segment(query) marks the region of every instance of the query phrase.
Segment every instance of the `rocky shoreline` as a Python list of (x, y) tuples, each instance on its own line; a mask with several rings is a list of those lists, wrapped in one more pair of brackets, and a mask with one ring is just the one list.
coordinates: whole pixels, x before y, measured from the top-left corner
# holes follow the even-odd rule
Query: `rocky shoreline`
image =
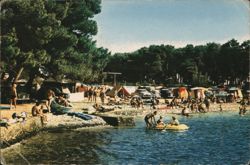
[(48, 121), (46, 125), (42, 125), (40, 117), (32, 117), (28, 118), (24, 121), (19, 122), (12, 124), (6, 128), (5, 127), (1, 127), (0, 133), (1, 139), (1, 144), (0, 148), (5, 148), (10, 146), (11, 145), (21, 141), (36, 134), (41, 131), (44, 131), (56, 129), (73, 129), (85, 127), (101, 126), (106, 125), (106, 122), (101, 118), (97, 116), (90, 120), (84, 120), (77, 117), (65, 115), (55, 116), (57, 115), (47, 114), (47, 119)]

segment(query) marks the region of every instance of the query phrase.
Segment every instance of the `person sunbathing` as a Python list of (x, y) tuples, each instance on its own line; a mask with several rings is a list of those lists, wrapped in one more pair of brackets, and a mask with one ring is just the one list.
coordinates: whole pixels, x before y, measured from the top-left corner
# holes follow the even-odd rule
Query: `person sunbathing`
[(68, 101), (64, 98), (62, 94), (58, 96), (58, 101), (57, 99), (58, 104), (62, 105), (66, 107), (68, 107), (70, 105)]

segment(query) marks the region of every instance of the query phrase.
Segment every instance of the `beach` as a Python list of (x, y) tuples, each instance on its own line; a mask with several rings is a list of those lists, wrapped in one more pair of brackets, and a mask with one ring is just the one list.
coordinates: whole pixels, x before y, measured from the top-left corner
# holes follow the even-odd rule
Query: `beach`
[[(91, 127), (86, 127), (74, 129), (58, 129), (43, 131), (12, 146), (2, 150), (2, 154), (8, 164), (92, 164), (143, 164), (146, 162), (152, 164), (159, 164), (163, 162), (166, 164), (178, 164), (182, 165), (189, 164), (247, 164), (250, 159), (249, 154), (249, 116), (248, 112), (245, 116), (239, 116), (237, 111), (227, 111), (223, 112), (214, 112), (210, 113), (196, 114), (188, 118), (177, 115), (180, 122), (189, 126), (189, 129), (185, 131), (167, 131), (149, 130), (145, 129), (145, 125), (143, 117), (135, 117), (136, 125), (132, 127), (109, 127), (105, 126)], [(167, 122), (170, 120), (171, 116), (164, 116), (164, 121)], [(20, 156), (21, 153), (27, 162)]]
[[(6, 128), (1, 126), (1, 133), (2, 147), (7, 147), (10, 145), (32, 136), (36, 135), (40, 131), (55, 129), (73, 129), (87, 127), (103, 126), (108, 125), (100, 116), (102, 115), (106, 115), (114, 117), (126, 117), (126, 116), (134, 118), (137, 117), (143, 117), (150, 112), (157, 111), (157, 115), (165, 117), (170, 116), (180, 116), (181, 112), (183, 108), (177, 107), (172, 108), (168, 107), (164, 104), (156, 105), (156, 109), (150, 108), (150, 105), (144, 105), (144, 108), (134, 108), (127, 104), (123, 104), (114, 106), (114, 110), (103, 113), (104, 112), (98, 112), (94, 114), (92, 120), (84, 120), (78, 117), (74, 116), (70, 116), (66, 114), (62, 115), (54, 115), (50, 113), (45, 114), (48, 120), (46, 124), (42, 124), (40, 117), (32, 117), (31, 113), (31, 109), (34, 104), (22, 104), (18, 105), (16, 110), (1, 110), (1, 119), (11, 119), (12, 114), (15, 113), (19, 114), (22, 112), (27, 112), (27, 118), (23, 121), (18, 122), (11, 124)], [(234, 112), (238, 113), (239, 109), (239, 103), (225, 103), (221, 104), (215, 103), (216, 104), (211, 104), (210, 109), (207, 113), (220, 112), (222, 107), (222, 112)], [(80, 102), (74, 102), (72, 111), (74, 112), (81, 113), (95, 104), (92, 102), (84, 101)], [(203, 113), (194, 112), (189, 115), (196, 114), (201, 114)], [(3, 103), (2, 107), (7, 107), (9, 106)], [(248, 105), (247, 107), (248, 113), (250, 109)]]

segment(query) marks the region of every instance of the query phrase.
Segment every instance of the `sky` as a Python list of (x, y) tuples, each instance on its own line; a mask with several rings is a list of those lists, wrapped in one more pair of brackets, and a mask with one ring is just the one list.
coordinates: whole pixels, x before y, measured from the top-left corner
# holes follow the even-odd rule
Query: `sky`
[(248, 0), (102, 0), (102, 11), (93, 18), (97, 21), (98, 29), (98, 33), (94, 38), (97, 42), (97, 46), (107, 48), (113, 53), (131, 52), (150, 45), (172, 45), (176, 47), (184, 47), (188, 44), (199, 45), (209, 43), (209, 42), (224, 43), (234, 38), (240, 42), (250, 39), (250, 5)]

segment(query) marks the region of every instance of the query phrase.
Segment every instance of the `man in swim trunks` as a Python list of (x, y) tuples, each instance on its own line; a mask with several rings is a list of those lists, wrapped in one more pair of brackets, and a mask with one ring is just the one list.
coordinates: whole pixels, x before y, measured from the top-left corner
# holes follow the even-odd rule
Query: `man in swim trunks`
[(15, 83), (13, 83), (10, 91), (10, 97), (11, 95), (10, 102), (10, 109), (12, 109), (12, 105), (14, 105), (15, 110), (16, 109), (17, 99), (17, 88), (16, 90), (17, 84)]
[(146, 123), (147, 128), (149, 128), (153, 126), (155, 123), (156, 125), (155, 115), (157, 115), (157, 111), (152, 112), (154, 113), (150, 113), (146, 115), (144, 119)]

